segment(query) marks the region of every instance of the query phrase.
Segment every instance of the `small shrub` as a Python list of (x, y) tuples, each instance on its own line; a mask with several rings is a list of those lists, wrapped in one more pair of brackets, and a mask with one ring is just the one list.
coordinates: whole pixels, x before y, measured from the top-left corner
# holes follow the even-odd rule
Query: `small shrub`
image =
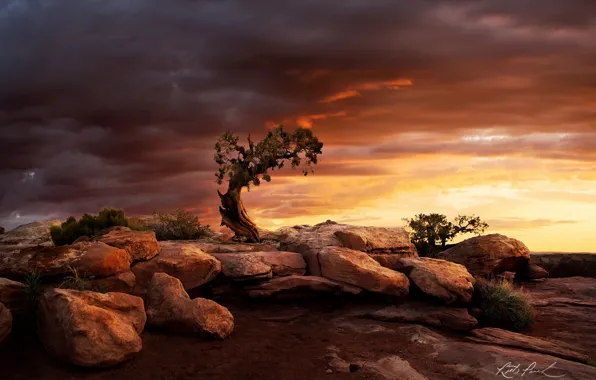
[(478, 277), (476, 281), (474, 295), (474, 302), (482, 311), (482, 322), (488, 326), (503, 328), (515, 331), (523, 330), (530, 327), (535, 321), (535, 312), (530, 302), (530, 295), (520, 288), (516, 288), (512, 283), (505, 280), (486, 280)]
[(39, 272), (36, 270), (25, 276), (23, 283), (25, 286), (24, 291), (26, 295), (28, 304), (30, 309), (34, 311), (37, 309), (38, 302), (43, 291), (42, 285), (43, 283)]
[(82, 291), (87, 290), (91, 288), (90, 283), (86, 280), (80, 277), (78, 270), (70, 266), (69, 267), (70, 272), (71, 270), (71, 275), (66, 277), (60, 285), (59, 288), (65, 289), (69, 289)]
[(201, 225), (197, 216), (189, 212), (182, 210), (177, 210), (176, 214), (153, 212), (156, 223), (149, 228), (154, 231), (158, 240), (193, 240), (211, 236), (212, 234), (209, 225)]
[(123, 210), (111, 208), (103, 208), (97, 216), (85, 214), (77, 221), (75, 217), (71, 216), (59, 226), (51, 226), (50, 234), (55, 246), (71, 244), (77, 239), (82, 236), (93, 236), (107, 228), (115, 226), (123, 226), (127, 227), (129, 224)]

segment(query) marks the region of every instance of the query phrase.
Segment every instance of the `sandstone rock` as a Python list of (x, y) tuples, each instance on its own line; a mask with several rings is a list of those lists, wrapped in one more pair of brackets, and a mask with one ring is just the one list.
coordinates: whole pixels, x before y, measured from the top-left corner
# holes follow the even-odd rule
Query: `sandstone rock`
[(260, 279), (267, 279), (272, 277), (272, 267), (264, 262), (261, 257), (248, 253), (211, 253), (215, 258), (221, 262), (222, 272), (226, 278), (237, 281)]
[(90, 290), (101, 292), (116, 292), (132, 294), (136, 283), (136, 278), (132, 271), (127, 271), (118, 274), (103, 278), (94, 279), (88, 280), (90, 286)]
[(61, 220), (50, 220), (48, 221), (39, 221), (21, 225), (12, 230), (0, 235), (0, 245), (41, 245), (39, 244), (48, 245), (53, 245), (50, 235), (50, 227), (54, 225), (61, 225)]
[(497, 274), (506, 271), (516, 272), (521, 268), (527, 264), (530, 257), (530, 251), (521, 241), (498, 234), (491, 234), (475, 237), (465, 240), (453, 247), (442, 252), (438, 258), (443, 259), (464, 265), (473, 276), (485, 276)]
[(213, 301), (201, 298), (190, 299), (182, 284), (179, 280), (164, 273), (155, 273), (150, 283), (147, 295), (147, 305), (148, 325), (177, 333), (188, 334), (188, 333), (211, 338), (224, 339), (230, 335), (234, 327), (234, 320), (232, 314), (224, 307)]
[(515, 278), (521, 281), (536, 280), (546, 278), (549, 276), (549, 272), (543, 268), (537, 265), (528, 262), (528, 265), (521, 268), (517, 271)]
[(410, 366), (409, 362), (395, 355), (385, 357), (375, 362), (369, 361), (363, 364), (363, 370), (372, 372), (388, 380), (427, 380), (427, 378)]
[(112, 246), (123, 249), (130, 254), (133, 261), (148, 260), (156, 256), (160, 250), (160, 246), (153, 231), (134, 231), (127, 227), (118, 226), (107, 229), (100, 235), (93, 239)]
[(221, 270), (221, 264), (216, 258), (204, 252), (197, 245), (187, 242), (165, 241), (160, 243), (161, 247), (160, 253), (154, 258), (148, 261), (139, 262), (133, 265), (131, 269), (136, 278), (135, 294), (142, 294), (146, 292), (149, 283), (154, 273), (158, 273), (162, 272), (178, 278), (182, 283), (185, 289), (192, 289), (202, 285), (214, 279)]
[(314, 276), (305, 276), (289, 275), (291, 276), (278, 277), (263, 283), (249, 290), (249, 296), (256, 298), (272, 297), (281, 295), (290, 294), (308, 295), (313, 293), (332, 294), (340, 294), (344, 292), (353, 293), (350, 290), (346, 291), (344, 285), (322, 277)]
[(0, 343), (9, 335), (12, 329), (12, 314), (10, 310), (2, 303), (0, 303)]
[(0, 302), (13, 311), (23, 310), (27, 308), (27, 299), (26, 288), (24, 284), (19, 282), (10, 280), (5, 278), (0, 278)]
[(487, 343), (532, 351), (562, 358), (568, 360), (586, 363), (590, 360), (589, 356), (580, 353), (565, 347), (567, 345), (562, 342), (555, 342), (496, 328), (482, 328), (473, 330), (469, 332), (468, 339), (476, 342)]
[(564, 277), (572, 277), (576, 276), (587, 277), (596, 277), (596, 253), (546, 253), (532, 253), (531, 255), (533, 263), (543, 268), (549, 272), (549, 277), (555, 278)]
[(436, 356), (433, 361), (456, 370), (462, 378), (471, 378), (481, 380), (493, 380), (499, 378), (523, 379), (538, 380), (550, 378), (581, 380), (589, 380), (596, 379), (596, 368), (591, 366), (570, 361), (547, 355), (487, 344), (481, 344), (469, 343), (452, 340), (448, 340), (434, 345), (437, 351)]
[(295, 252), (275, 251), (255, 251), (253, 252), (221, 253), (212, 253), (222, 264), (222, 270), (225, 275), (232, 279), (239, 280), (261, 278), (269, 278), (273, 275), (280, 276), (285, 276), (293, 274), (298, 275), (304, 275), (306, 271), (306, 264), (301, 254)]
[(88, 367), (102, 367), (111, 366), (129, 359), (142, 349), (142, 342), (139, 335), (143, 330), (146, 320), (143, 302), (142, 298), (120, 293), (108, 293), (104, 294), (87, 291), (82, 291), (59, 289), (53, 289), (45, 292), (41, 298), (38, 319), (38, 334), (47, 351), (55, 357), (79, 366)]
[(532, 335), (538, 337), (549, 340), (555, 340), (569, 344), (576, 348), (581, 353), (596, 357), (596, 278), (576, 277), (567, 278), (548, 278), (543, 281), (524, 283), (524, 289), (529, 292), (531, 301), (535, 308), (537, 314), (536, 323), (532, 329)]
[(408, 233), (402, 228), (364, 227), (334, 223), (323, 223), (313, 226), (304, 225), (291, 227), (283, 227), (274, 232), (266, 233), (261, 236), (264, 241), (273, 241), (278, 242), (282, 250), (302, 253), (308, 265), (308, 274), (320, 276), (321, 272), (318, 257), (320, 250), (325, 247), (349, 247), (375, 254), (390, 253), (403, 257), (417, 257), (417, 253), (410, 241)]
[(478, 324), (477, 320), (469, 314), (466, 308), (445, 307), (419, 303), (405, 303), (398, 306), (391, 306), (370, 312), (366, 311), (358, 314), (358, 316), (371, 319), (392, 322), (403, 322), (418, 323), (455, 330), (465, 331), (473, 329)]
[(11, 252), (0, 255), (0, 275), (8, 278), (19, 279), (35, 271), (43, 278), (60, 279), (71, 274), (73, 267), (83, 277), (106, 277), (129, 270), (131, 259), (127, 252), (118, 248), (112, 247), (100, 242), (82, 242), (75, 245), (69, 245), (54, 247), (37, 246)]
[(424, 258), (405, 258), (399, 259), (400, 268), (397, 264), (393, 269), (398, 270), (407, 275), (411, 283), (415, 284), (422, 292), (440, 299), (447, 304), (458, 303), (470, 303), (474, 289), (473, 285), (475, 281), (473, 277), (463, 265), (450, 262), (444, 260), (422, 257)]
[(272, 244), (257, 244), (237, 243), (231, 242), (223, 243), (223, 242), (211, 239), (204, 239), (196, 241), (188, 241), (195, 245), (203, 251), (210, 254), (213, 253), (231, 253), (252, 252), (263, 251), (268, 252), (277, 250)]
[(383, 267), (377, 262), (365, 253), (345, 248), (335, 247), (324, 247), (319, 254), (319, 259), (322, 275), (333, 280), (357, 286), (370, 291), (396, 296), (403, 296), (408, 294), (409, 282), (406, 276), (401, 273)]
[(300, 275), (304, 275), (306, 272), (306, 263), (302, 255), (296, 252), (278, 251), (258, 251), (253, 253), (254, 256), (260, 257), (263, 262), (271, 266), (273, 275), (277, 276)]

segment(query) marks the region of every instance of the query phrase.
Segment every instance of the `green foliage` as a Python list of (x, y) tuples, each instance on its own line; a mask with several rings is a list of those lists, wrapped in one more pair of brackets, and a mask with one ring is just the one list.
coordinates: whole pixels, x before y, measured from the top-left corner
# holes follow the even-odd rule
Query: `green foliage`
[(130, 226), (123, 210), (111, 208), (103, 208), (96, 217), (85, 213), (78, 221), (72, 216), (59, 226), (53, 226), (49, 229), (52, 240), (56, 246), (62, 245), (71, 244), (77, 239), (82, 236), (93, 236), (107, 228), (115, 226)]
[(70, 266), (69, 268), (71, 275), (64, 278), (63, 282), (58, 286), (63, 289), (69, 289), (82, 291), (91, 289), (90, 283), (79, 275), (78, 270)]
[(519, 331), (531, 327), (535, 321), (535, 312), (530, 302), (530, 296), (523, 289), (515, 287), (512, 283), (505, 280), (487, 280), (480, 278), (476, 278), (475, 290), (472, 302), (482, 310), (482, 322), (487, 326), (503, 328), (515, 331)]
[(153, 214), (157, 222), (149, 228), (154, 231), (158, 240), (193, 240), (211, 236), (212, 232), (209, 225), (201, 225), (197, 216), (189, 212), (182, 210), (177, 210), (176, 214), (154, 212)]
[(287, 132), (282, 125), (270, 131), (263, 140), (255, 144), (248, 135), (248, 147), (238, 145), (239, 137), (229, 132), (224, 133), (215, 145), (215, 152), (214, 158), (220, 169), (215, 175), (220, 185), (227, 176), (229, 183), (229, 187), (235, 189), (246, 187), (250, 190), (250, 185), (259, 186), (262, 179), (268, 183), (271, 179), (269, 170), (281, 169), (288, 160), (294, 169), (304, 163), (302, 171), (305, 175), (312, 171), (312, 166), (318, 162), (318, 154), (322, 154), (323, 145), (310, 129), (299, 128), (293, 132)]
[(453, 222), (448, 221), (446, 216), (441, 214), (432, 213), (430, 214), (419, 214), (412, 218), (403, 218), (410, 233), (412, 242), (417, 248), (421, 256), (436, 256), (441, 250), (446, 248), (447, 243), (460, 234), (473, 233), (478, 235), (484, 232), (488, 228), (488, 224), (482, 221), (479, 217), (458, 215)]
[(36, 310), (39, 299), (43, 291), (42, 284), (43, 284), (39, 271), (35, 270), (24, 277), (23, 283), (25, 286), (24, 291), (26, 295), (29, 306), (32, 311)]

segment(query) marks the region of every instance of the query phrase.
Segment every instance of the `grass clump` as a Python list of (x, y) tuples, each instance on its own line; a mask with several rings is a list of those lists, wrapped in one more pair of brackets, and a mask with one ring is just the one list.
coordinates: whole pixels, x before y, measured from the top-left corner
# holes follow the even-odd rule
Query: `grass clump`
[(89, 281), (81, 277), (77, 269), (70, 266), (69, 265), (69, 269), (72, 275), (66, 276), (61, 284), (60, 284), (59, 288), (63, 289), (80, 290), (78, 291), (90, 290), (91, 288)]
[(51, 226), (50, 233), (53, 243), (57, 246), (71, 244), (80, 237), (85, 236), (93, 236), (107, 228), (115, 226), (122, 226), (129, 227), (129, 222), (125, 215), (123, 210), (111, 208), (104, 208), (99, 213), (99, 215), (95, 216), (89, 214), (85, 214), (77, 221), (75, 217), (71, 216), (59, 226)]
[(190, 212), (182, 210), (177, 210), (176, 213), (154, 212), (153, 214), (155, 221), (150, 227), (156, 234), (157, 240), (190, 240), (199, 239), (212, 236), (212, 232), (209, 225), (202, 225), (198, 219), (198, 217)]
[(29, 309), (35, 311), (37, 307), (39, 300), (43, 291), (43, 284), (41, 276), (37, 270), (34, 271), (25, 276), (23, 282), (25, 286), (24, 290), (27, 300)]
[(473, 302), (482, 310), (482, 322), (487, 326), (503, 328), (514, 331), (518, 331), (526, 329), (532, 326), (535, 321), (535, 312), (533, 307), (530, 302), (530, 295), (521, 288), (516, 288), (512, 283), (505, 280), (499, 280), (495, 279), (487, 280), (478, 277), (476, 280)]

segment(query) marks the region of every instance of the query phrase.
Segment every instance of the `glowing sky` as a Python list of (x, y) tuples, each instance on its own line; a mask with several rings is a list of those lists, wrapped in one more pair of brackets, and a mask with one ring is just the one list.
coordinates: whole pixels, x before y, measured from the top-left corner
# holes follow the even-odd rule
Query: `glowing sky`
[(596, 251), (596, 1), (584, 0), (389, 1), (385, 0), (301, 1), (196, 1), (118, 0), (66, 2), (65, 1), (0, 1), (0, 225), (9, 228), (34, 220), (95, 212), (104, 205), (123, 207), (130, 215), (183, 208), (197, 212), (205, 222), (218, 225), (213, 145), (218, 135), (227, 130), (259, 138), (273, 125), (310, 127), (325, 145), (314, 176), (304, 177), (288, 169), (273, 175), (273, 181), (244, 194), (249, 215), (263, 228), (334, 220), (363, 225), (393, 226), (418, 213), (477, 214), (489, 223), (490, 230), (523, 240), (533, 251)]

